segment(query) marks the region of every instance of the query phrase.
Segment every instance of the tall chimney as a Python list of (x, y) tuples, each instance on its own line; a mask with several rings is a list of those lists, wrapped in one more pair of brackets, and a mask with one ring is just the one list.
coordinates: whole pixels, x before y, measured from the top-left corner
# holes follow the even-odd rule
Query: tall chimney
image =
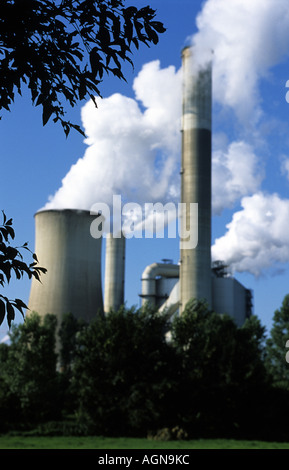
[[(193, 50), (188, 47), (182, 51), (183, 75), (183, 107), (182, 130), (182, 157), (181, 180), (181, 201), (184, 205), (183, 220), (187, 231), (198, 230), (198, 242), (196, 247), (189, 247), (181, 237), (180, 250), (180, 314), (184, 311), (187, 302), (192, 298), (206, 301), (211, 306), (211, 206), (211, 103), (212, 99), (211, 82), (211, 63), (206, 68), (197, 70), (194, 66)], [(193, 222), (190, 210), (190, 203), (198, 203), (198, 227), (192, 226)]]
[(107, 314), (111, 310), (118, 310), (124, 303), (124, 291), (125, 269), (125, 238), (121, 232), (119, 239), (112, 233), (108, 233), (106, 238), (105, 274), (105, 281), (104, 304), (104, 312)]

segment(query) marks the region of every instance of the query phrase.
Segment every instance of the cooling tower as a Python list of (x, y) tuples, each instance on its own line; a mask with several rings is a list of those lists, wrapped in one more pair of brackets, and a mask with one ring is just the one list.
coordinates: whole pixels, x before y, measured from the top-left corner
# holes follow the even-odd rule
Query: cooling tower
[(101, 279), (101, 238), (97, 239), (90, 236), (90, 225), (97, 215), (90, 215), (90, 211), (68, 210), (47, 210), (36, 213), (35, 218), (36, 235), (35, 250), (40, 266), (47, 268), (47, 273), (41, 276), (41, 283), (33, 278), (28, 306), (30, 310), (38, 313), (42, 316), (48, 313), (55, 314), (61, 322), (62, 315), (72, 313), (75, 317), (83, 319), (88, 322), (95, 318), (97, 314), (103, 312), (103, 305)]
[[(181, 239), (180, 246), (180, 313), (184, 310), (186, 304), (191, 298), (204, 299), (211, 305), (211, 292), (212, 288), (211, 271), (211, 107), (212, 96), (211, 87), (211, 63), (206, 69), (194, 70), (193, 53), (191, 48), (185, 48), (182, 53), (183, 69), (183, 106), (182, 129), (182, 157), (181, 180), (181, 202), (185, 204), (185, 211), (182, 215), (182, 221), (185, 225), (187, 231), (198, 230), (198, 242), (196, 247), (191, 247), (187, 241)], [(192, 225), (190, 209), (190, 203), (198, 203), (198, 228)]]
[(106, 246), (105, 269), (105, 281), (104, 304), (104, 312), (107, 313), (111, 310), (118, 310), (124, 303), (124, 291), (125, 269), (125, 242), (126, 240), (122, 233), (119, 238), (115, 237), (112, 233), (108, 233), (106, 237)]

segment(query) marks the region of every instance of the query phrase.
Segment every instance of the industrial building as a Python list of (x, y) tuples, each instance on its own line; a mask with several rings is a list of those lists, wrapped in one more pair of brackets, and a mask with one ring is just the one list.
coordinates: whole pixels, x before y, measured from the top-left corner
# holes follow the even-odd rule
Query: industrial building
[[(247, 318), (251, 316), (253, 305), (253, 294), (251, 290), (246, 288), (237, 280), (229, 274), (221, 261), (213, 264), (210, 277), (211, 301), (209, 307), (217, 313), (230, 315), (234, 320), (237, 326), (241, 326)], [(142, 299), (142, 305), (149, 303), (153, 306), (157, 307), (160, 311), (165, 311), (171, 316), (178, 314), (180, 311), (180, 283), (179, 279), (180, 267), (178, 264), (159, 263), (155, 263), (146, 267), (142, 276), (142, 290), (140, 295)], [(199, 300), (203, 300), (208, 303), (207, 299), (199, 297)]]
[[(194, 66), (192, 48), (185, 48), (182, 53), (183, 69), (183, 94), (181, 180), (181, 201), (185, 209), (181, 216), (182, 232), (180, 238), (180, 261), (178, 265), (170, 262), (154, 263), (144, 269), (141, 280), (141, 292), (142, 304), (150, 303), (162, 311), (166, 309), (172, 316), (183, 312), (188, 301), (193, 298), (205, 300), (210, 308), (218, 313), (226, 313), (233, 317), (237, 324), (241, 326), (252, 311), (252, 293), (233, 278), (221, 263), (212, 263), (211, 256), (211, 152), (212, 81), (211, 76), (211, 63), (205, 69), (197, 70)], [(40, 283), (33, 278), (32, 282), (29, 303), (29, 309), (43, 315), (54, 312), (60, 320), (62, 315), (69, 312), (88, 321), (92, 319), (99, 313), (106, 313), (121, 306), (124, 302), (125, 270), (125, 250), (126, 240), (124, 235), (115, 236), (107, 233), (106, 240), (104, 303), (102, 293), (101, 238), (93, 238), (90, 233), (90, 225), (96, 214), (91, 215), (89, 211), (67, 210), (44, 210), (35, 214), (36, 234), (35, 251), (38, 257), (40, 265), (47, 268), (47, 274), (43, 276)], [(198, 226), (193, 228), (198, 233), (196, 246), (191, 245), (188, 236), (184, 237), (192, 227), (191, 204), (198, 204)]]

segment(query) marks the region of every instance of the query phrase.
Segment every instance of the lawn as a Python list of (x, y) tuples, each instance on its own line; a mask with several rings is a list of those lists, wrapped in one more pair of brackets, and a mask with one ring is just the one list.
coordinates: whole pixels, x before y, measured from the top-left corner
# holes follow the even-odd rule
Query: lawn
[(0, 438), (0, 449), (98, 449), (193, 449), (289, 449), (289, 443), (254, 441), (215, 439), (203, 439), (187, 441), (155, 441), (146, 439), (128, 438), (106, 438), (93, 436), (87, 437), (62, 436), (60, 437), (43, 437), (15, 435), (2, 435)]

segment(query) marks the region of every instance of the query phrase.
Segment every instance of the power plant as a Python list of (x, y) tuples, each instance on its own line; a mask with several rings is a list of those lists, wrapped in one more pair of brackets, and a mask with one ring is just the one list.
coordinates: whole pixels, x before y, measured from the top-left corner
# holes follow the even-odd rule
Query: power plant
[[(211, 187), (212, 145), (211, 141), (212, 91), (211, 64), (199, 70), (195, 67), (192, 49), (187, 47), (182, 52), (183, 78), (181, 181), (181, 203), (183, 210), (181, 215), (180, 260), (177, 265), (167, 261), (153, 263), (143, 270), (141, 281), (141, 291), (142, 305), (148, 303), (173, 315), (183, 312), (188, 301), (193, 298), (206, 301), (209, 307), (217, 313), (226, 313), (232, 316), (238, 325), (242, 325), (245, 320), (252, 313), (252, 293), (231, 276), (227, 268), (220, 262), (212, 263), (211, 256)], [(111, 234), (106, 234), (104, 301), (102, 292), (101, 247), (102, 243), (101, 238), (93, 238), (90, 233), (90, 224), (97, 217), (88, 211), (70, 210), (42, 210), (35, 215), (36, 235), (35, 249), (40, 265), (47, 268), (47, 273), (41, 277), (41, 283), (33, 279), (28, 306), (31, 311), (35, 311), (42, 315), (53, 313), (60, 319), (66, 313), (71, 313), (89, 322), (98, 314), (106, 314), (112, 309), (118, 309), (124, 302), (126, 237), (122, 234), (116, 237)], [(193, 231), (197, 243), (190, 243)]]

